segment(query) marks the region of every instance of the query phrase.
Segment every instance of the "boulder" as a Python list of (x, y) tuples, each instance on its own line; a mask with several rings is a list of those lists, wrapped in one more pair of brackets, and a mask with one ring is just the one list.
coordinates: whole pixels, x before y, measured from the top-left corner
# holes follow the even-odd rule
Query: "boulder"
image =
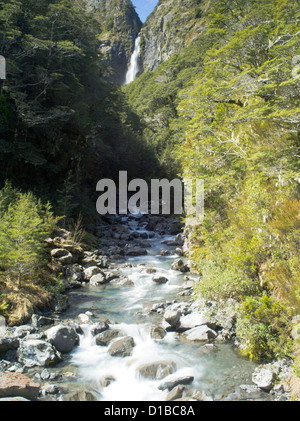
[(73, 256), (72, 255), (68, 250), (62, 248), (58, 248), (56, 249), (52, 249), (50, 253), (52, 257), (53, 258), (60, 262), (61, 264), (66, 265), (71, 264), (73, 260)]
[(184, 336), (187, 340), (197, 342), (201, 344), (205, 344), (209, 343), (217, 337), (217, 333), (206, 325), (201, 325), (203, 326), (198, 326), (191, 329), (190, 329), (183, 334)]
[(62, 401), (98, 401), (96, 394), (88, 390), (82, 390), (73, 392), (67, 394), (62, 397)]
[(146, 249), (141, 247), (133, 247), (135, 248), (131, 248), (126, 251), (126, 255), (129, 256), (139, 256), (146, 255), (148, 254)]
[(180, 317), (178, 329), (180, 331), (185, 331), (201, 325), (207, 325), (209, 322), (207, 317), (202, 314), (198, 312), (193, 312), (184, 316)]
[(5, 372), (7, 373), (0, 373), (0, 398), (15, 397), (20, 397), (24, 398), (28, 400), (33, 400), (37, 398), (39, 394), (40, 385), (34, 382), (28, 377), (20, 373), (11, 373)]
[(167, 309), (165, 312), (164, 316), (164, 320), (173, 328), (177, 328), (176, 327), (180, 319), (181, 314), (179, 310)]
[(228, 401), (239, 400), (245, 401), (249, 400), (250, 401), (256, 400), (260, 401), (266, 399), (267, 394), (260, 389), (257, 385), (241, 385), (236, 388), (235, 392), (227, 396), (228, 397), (223, 400)]
[(109, 320), (107, 319), (93, 325), (92, 329), (91, 327), (91, 332), (93, 336), (95, 336), (109, 329)]
[(54, 312), (59, 314), (62, 313), (68, 309), (69, 305), (69, 300), (67, 295), (60, 294), (56, 294), (52, 299), (51, 302), (51, 306)]
[(166, 398), (166, 401), (174, 401), (174, 400), (182, 398), (185, 387), (183, 386), (177, 386), (171, 390), (168, 394)]
[(98, 266), (91, 266), (83, 270), (83, 274), (84, 280), (89, 281), (95, 275), (102, 273), (102, 272)]
[(71, 282), (82, 282), (84, 279), (84, 275), (82, 269), (79, 265), (72, 265), (68, 267), (67, 267), (65, 272), (65, 276), (68, 281)]
[(162, 339), (166, 336), (167, 332), (166, 331), (163, 327), (159, 326), (152, 326), (150, 330), (150, 334), (153, 339)]
[(131, 336), (126, 336), (126, 337), (119, 339), (115, 341), (109, 346), (108, 351), (111, 356), (118, 357), (123, 357), (130, 356), (132, 353), (133, 348), (135, 345), (134, 340)]
[(103, 273), (99, 273), (99, 274), (92, 276), (90, 280), (90, 285), (94, 286), (101, 285), (105, 284), (107, 282), (106, 279), (105, 275)]
[(184, 254), (182, 249), (178, 247), (175, 249), (175, 253), (179, 256), (183, 256)]
[(260, 366), (255, 369), (255, 370), (252, 376), (252, 380), (254, 384), (255, 384), (261, 389), (265, 391), (270, 391), (272, 388), (276, 379), (277, 375), (276, 374), (272, 368), (267, 366)]
[(176, 377), (172, 380), (167, 381), (163, 383), (159, 386), (159, 389), (162, 390), (168, 389), (170, 391), (174, 388), (179, 385), (187, 385), (191, 384), (194, 380), (194, 377), (192, 376), (182, 376), (176, 378)]
[(12, 336), (15, 338), (19, 339), (23, 338), (28, 335), (31, 334), (35, 333), (37, 330), (34, 326), (27, 324), (23, 325), (21, 325), (16, 327), (14, 331)]
[(174, 261), (171, 266), (172, 269), (175, 270), (179, 271), (183, 273), (189, 272), (190, 270), (189, 266), (181, 259), (178, 259)]
[(156, 380), (160, 380), (173, 373), (176, 369), (176, 365), (174, 362), (170, 361), (157, 361), (159, 362), (155, 362), (144, 364), (140, 366), (139, 366), (137, 370), (139, 375), (142, 377)]
[(213, 397), (205, 392), (200, 390), (194, 390), (192, 394), (192, 399), (194, 399), (198, 401), (213, 401)]
[(95, 336), (95, 341), (97, 345), (103, 346), (107, 346), (112, 340), (117, 338), (120, 337), (125, 336), (124, 332), (118, 329), (109, 329)]
[(168, 278), (165, 277), (160, 275), (156, 275), (158, 276), (153, 276), (152, 279), (152, 281), (156, 283), (157, 284), (164, 284), (168, 282)]
[(74, 328), (60, 324), (49, 329), (45, 333), (48, 340), (59, 352), (63, 353), (67, 353), (72, 351), (75, 345), (79, 345), (79, 337)]
[(10, 350), (15, 350), (18, 348), (19, 344), (19, 339), (12, 337), (0, 337), (0, 355), (5, 353)]
[(37, 315), (38, 314), (33, 314), (31, 318), (31, 322), (35, 329), (40, 327), (53, 325), (55, 323), (55, 319), (43, 316)]
[(62, 357), (58, 350), (54, 346), (47, 342), (42, 340), (36, 339), (23, 339), (20, 343), (17, 353), (19, 362), (21, 362), (24, 366), (28, 367), (41, 366), (45, 367), (47, 366), (54, 365), (59, 362), (62, 361)]

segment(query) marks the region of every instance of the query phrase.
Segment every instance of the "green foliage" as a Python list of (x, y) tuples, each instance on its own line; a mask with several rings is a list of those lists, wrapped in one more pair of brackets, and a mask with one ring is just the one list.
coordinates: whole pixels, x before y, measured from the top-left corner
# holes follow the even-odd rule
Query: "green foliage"
[(299, 172), (300, 80), (293, 76), (293, 58), (299, 55), (299, 1), (245, 0), (212, 0), (207, 8), (201, 7), (203, 32), (192, 44), (173, 56), (153, 72), (144, 74), (124, 89), (129, 101), (143, 119), (145, 137), (154, 146), (167, 174), (172, 177), (174, 168), (181, 177), (205, 179), (205, 217), (202, 224), (191, 229), (193, 267), (202, 275), (196, 290), (197, 294), (218, 301), (232, 297), (242, 303), (242, 311), (238, 318), (239, 334), (244, 343), (250, 338), (246, 348), (249, 356), (271, 358), (278, 355), (289, 355), (289, 311), (297, 313), (300, 307), (300, 276), (299, 267), (300, 221)]
[[(134, 176), (145, 175), (151, 164), (155, 168), (156, 160), (150, 147), (146, 145), (141, 134), (141, 125), (137, 116), (129, 109), (119, 88), (108, 82), (104, 75), (109, 71), (100, 52), (99, 33), (101, 29), (98, 21), (86, 9), (86, 2), (81, 0), (45, 0), (37, 2), (32, 0), (21, 1), (6, 0), (0, 2), (0, 53), (7, 58), (7, 79), (0, 82), (0, 187), (8, 179), (25, 190), (33, 190), (37, 196), (50, 200), (54, 207), (61, 211), (62, 192), (64, 183), (70, 175), (73, 184), (72, 195), (77, 211), (82, 211), (85, 218), (93, 218), (95, 214), (95, 187), (99, 179), (105, 177), (116, 178), (121, 167), (130, 169)], [(74, 209), (68, 209), (70, 215)], [(141, 175), (140, 168), (144, 169)]]
[(13, 190), (8, 186), (1, 191), (1, 209), (0, 232), (0, 262), (7, 272), (18, 279), (18, 285), (21, 289), (25, 275), (29, 275), (35, 267), (45, 265), (45, 259), (43, 245), (43, 241), (52, 231), (57, 221), (53, 216), (49, 204), (44, 206), (30, 193), (26, 193), (14, 192), (15, 198), (8, 202), (6, 198), (11, 198)]
[(252, 297), (248, 297), (240, 308), (240, 312), (237, 323), (236, 333), (243, 349), (243, 353), (251, 358), (268, 361), (277, 358), (290, 357), (292, 354), (292, 342), (290, 337), (289, 320), (290, 317), (289, 310), (278, 301), (265, 295), (259, 298)]

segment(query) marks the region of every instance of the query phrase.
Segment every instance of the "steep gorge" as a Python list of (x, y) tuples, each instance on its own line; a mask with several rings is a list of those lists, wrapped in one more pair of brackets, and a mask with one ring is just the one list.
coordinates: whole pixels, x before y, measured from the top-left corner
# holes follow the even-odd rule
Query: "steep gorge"
[(202, 17), (203, 11), (207, 10), (210, 3), (206, 0), (183, 0), (179, 2), (175, 0), (160, 0), (152, 13), (143, 25), (130, 0), (117, 1), (113, 0), (88, 0), (88, 11), (98, 20), (101, 27), (101, 33), (99, 37), (101, 44), (100, 48), (107, 63), (111, 69), (111, 73), (106, 73), (110, 80), (120, 85), (124, 85), (126, 72), (130, 64), (130, 59), (134, 50), (135, 40), (140, 32), (140, 43), (139, 70), (137, 75), (154, 70), (162, 63), (166, 61), (173, 55), (192, 43), (203, 31), (205, 27), (205, 21)]

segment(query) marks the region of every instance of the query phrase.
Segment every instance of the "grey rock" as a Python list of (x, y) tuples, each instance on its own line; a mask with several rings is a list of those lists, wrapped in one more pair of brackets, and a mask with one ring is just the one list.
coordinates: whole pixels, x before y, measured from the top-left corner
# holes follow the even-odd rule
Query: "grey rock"
[(181, 317), (180, 320), (178, 328), (179, 331), (183, 331), (191, 329), (195, 327), (203, 325), (207, 325), (209, 322), (208, 318), (202, 314), (198, 312), (193, 312), (191, 313)]
[(92, 276), (90, 280), (90, 285), (94, 286), (101, 285), (105, 284), (106, 282), (106, 278), (104, 274), (103, 273), (99, 273), (99, 274)]
[(164, 318), (164, 319), (171, 327), (176, 328), (177, 325), (180, 319), (181, 314), (179, 310), (168, 309), (165, 311)]
[(71, 264), (73, 260), (73, 256), (72, 255), (69, 251), (62, 248), (57, 248), (59, 249), (52, 249), (50, 253), (52, 257), (53, 258), (61, 263), (61, 264), (66, 265)]
[(119, 339), (115, 341), (109, 346), (108, 351), (111, 356), (118, 357), (123, 357), (130, 356), (132, 353), (133, 348), (135, 345), (134, 339), (130, 336), (126, 336), (126, 337)]
[(165, 277), (160, 275), (156, 275), (158, 276), (153, 276), (152, 279), (152, 281), (156, 283), (157, 284), (164, 284), (168, 282), (168, 278)]
[(97, 323), (91, 328), (91, 332), (93, 336), (97, 335), (109, 329), (109, 321), (108, 319)]
[(120, 337), (125, 336), (124, 332), (118, 329), (109, 329), (95, 336), (95, 343), (98, 345), (103, 346), (107, 346), (112, 340), (117, 338)]
[(147, 255), (148, 253), (146, 249), (145, 248), (137, 247), (133, 247), (135, 248), (131, 248), (126, 251), (126, 255), (129, 256), (138, 256)]
[(160, 380), (169, 375), (173, 373), (176, 369), (176, 365), (174, 362), (170, 361), (160, 361), (156, 362), (140, 365), (137, 370), (139, 375), (142, 377), (147, 378), (158, 380)]
[(19, 362), (20, 362), (28, 368), (36, 366), (42, 366), (44, 367), (57, 364), (58, 362), (62, 361), (62, 357), (58, 350), (54, 346), (47, 342), (42, 340), (34, 339), (28, 339), (30, 340), (23, 339), (20, 343), (17, 353)]
[(62, 401), (98, 401), (96, 394), (91, 391), (87, 390), (82, 390), (73, 392), (67, 394), (62, 397)]
[(183, 335), (187, 340), (197, 342), (203, 344), (209, 343), (217, 337), (217, 333), (206, 325), (201, 325), (203, 326), (198, 326), (194, 328), (190, 329), (183, 334)]
[(189, 266), (181, 259), (178, 259), (174, 261), (171, 266), (172, 269), (175, 270), (179, 271), (183, 273), (189, 272), (190, 270)]
[(55, 323), (55, 319), (35, 314), (33, 316), (32, 314), (31, 321), (32, 325), (36, 328), (53, 325)]
[(12, 337), (0, 337), (0, 355), (5, 353), (10, 350), (15, 350), (18, 348), (19, 344), (19, 339)]
[(63, 353), (67, 353), (72, 351), (75, 345), (78, 345), (79, 341), (79, 337), (74, 328), (60, 324), (49, 329), (45, 333), (48, 340), (59, 352)]
[(182, 398), (185, 387), (183, 386), (176, 386), (169, 392), (166, 398), (166, 401), (174, 401), (174, 400)]
[(163, 327), (159, 326), (152, 326), (150, 330), (150, 334), (153, 339), (162, 339), (166, 336), (167, 332), (166, 331)]
[(91, 278), (95, 275), (102, 273), (100, 268), (97, 266), (92, 266), (83, 270), (83, 276), (86, 281), (90, 281)]
[(187, 385), (191, 384), (194, 380), (194, 377), (192, 376), (181, 376), (183, 377), (179, 377), (172, 379), (174, 380), (167, 381), (163, 383), (159, 386), (159, 389), (162, 390), (168, 389), (170, 391), (174, 388), (179, 385)]
[(274, 384), (274, 382), (276, 378), (276, 374), (272, 369), (271, 367), (265, 366), (260, 366), (255, 369), (255, 370), (252, 376), (252, 381), (261, 389), (267, 391), (271, 390)]

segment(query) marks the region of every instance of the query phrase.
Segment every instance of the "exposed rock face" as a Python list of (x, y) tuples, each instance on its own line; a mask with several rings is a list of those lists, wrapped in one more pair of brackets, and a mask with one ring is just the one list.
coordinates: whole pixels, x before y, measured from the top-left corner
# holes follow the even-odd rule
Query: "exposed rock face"
[(89, 10), (94, 17), (99, 20), (101, 32), (100, 37), (101, 43), (100, 47), (108, 65), (113, 70), (109, 77), (112, 81), (120, 85), (124, 83), (127, 70), (134, 47), (135, 41), (142, 27), (142, 23), (133, 6), (130, 0), (87, 0)]
[(173, 54), (178, 52), (183, 48), (188, 45), (202, 32), (204, 23), (201, 18), (201, 9), (206, 2), (191, 0), (161, 0), (156, 7), (154, 11), (150, 16), (141, 31), (142, 58), (144, 71), (150, 71), (154, 70), (163, 62), (170, 58)]

